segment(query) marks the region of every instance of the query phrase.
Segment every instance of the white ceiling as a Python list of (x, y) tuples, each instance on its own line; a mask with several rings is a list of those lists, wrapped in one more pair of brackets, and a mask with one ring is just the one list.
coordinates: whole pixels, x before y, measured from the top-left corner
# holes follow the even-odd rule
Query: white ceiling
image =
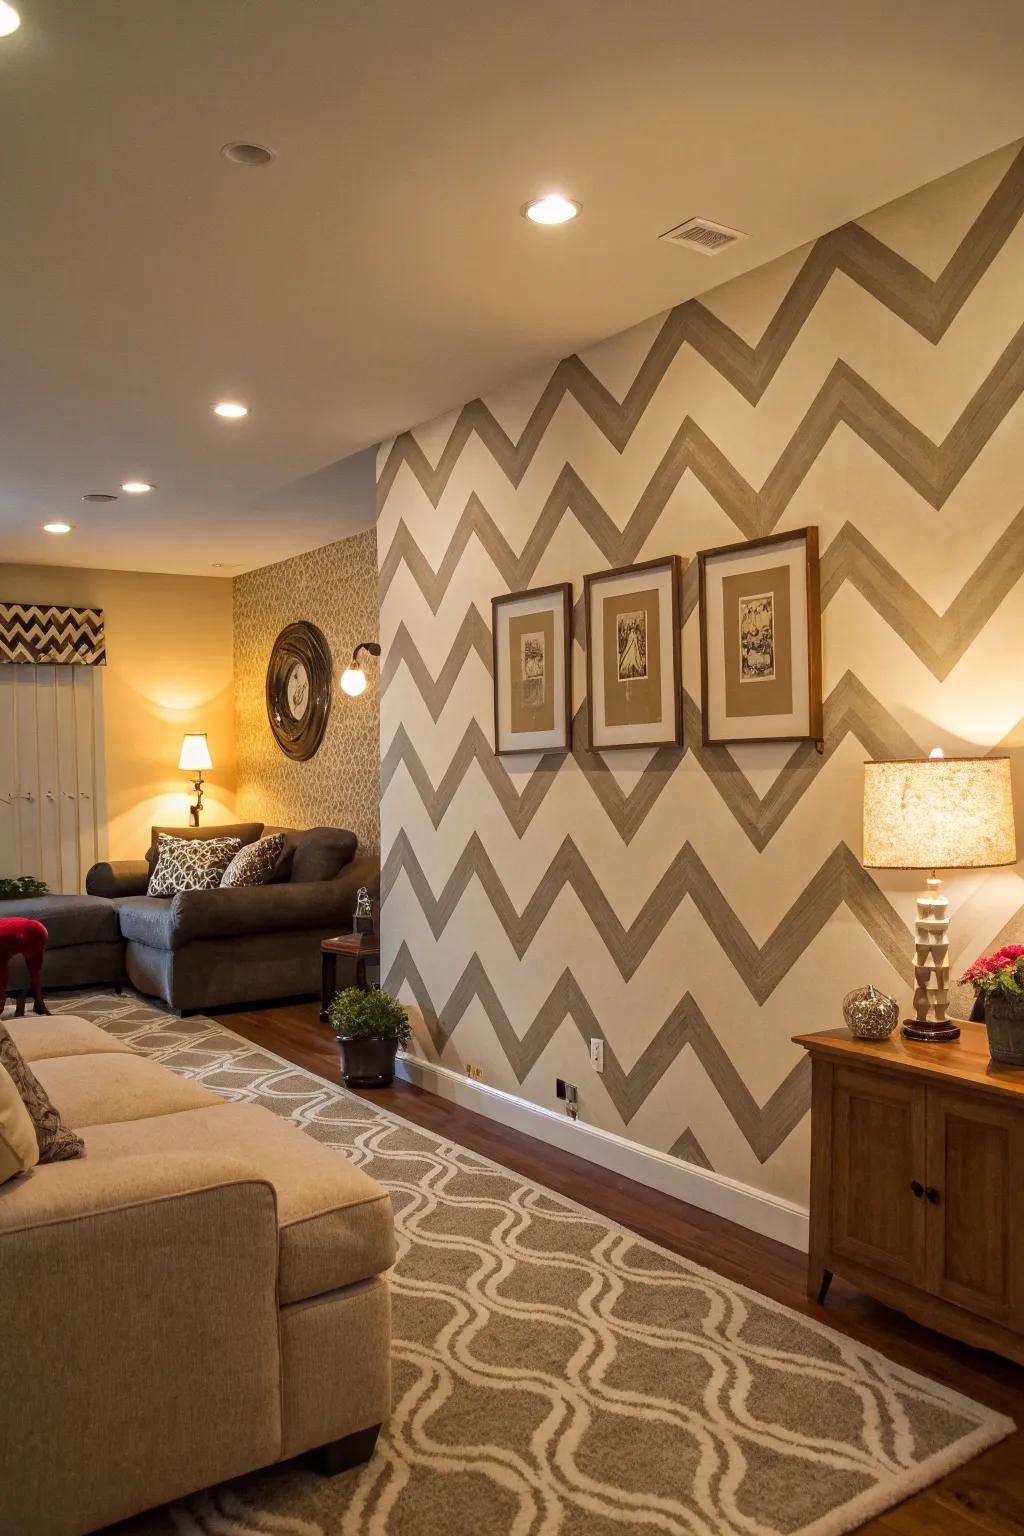
[[(340, 537), (372, 521), (372, 457), (339, 463), (362, 448), (760, 263), (1024, 133), (1024, 7), (1019, 0), (770, 0), (177, 0), (19, 0), (24, 25), (0, 45), (0, 559), (228, 575)], [(754, 236), (716, 261), (657, 242), (659, 233), (698, 212)], [(582, 218), (563, 229), (537, 229), (518, 215), (523, 200), (555, 186), (583, 202)], [(227, 140), (252, 139), (277, 149), (266, 169), (235, 167), (217, 153)], [(81, 493), (116, 488), (129, 475), (154, 480), (156, 493), (89, 508)], [(228, 395), (251, 403), (251, 417), (236, 425), (212, 418), (208, 405)], [(77, 525), (64, 540), (39, 531), (54, 516)]]

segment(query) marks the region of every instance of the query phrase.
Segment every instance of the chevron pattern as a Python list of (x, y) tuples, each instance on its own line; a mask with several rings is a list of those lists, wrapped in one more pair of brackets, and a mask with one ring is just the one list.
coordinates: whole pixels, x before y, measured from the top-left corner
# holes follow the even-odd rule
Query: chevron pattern
[[(649, 325), (382, 447), (377, 468), (380, 572), (383, 976), (415, 1009), (420, 1050), (450, 1066), (481, 1063), (487, 1082), (552, 1106), (555, 1075), (578, 1082), (584, 1119), (788, 1199), (805, 1200), (808, 1073), (789, 1037), (800, 1029), (839, 1023), (842, 993), (865, 980), (907, 996), (914, 877), (874, 877), (859, 865), (862, 760), (922, 755), (937, 741), (950, 751), (1020, 751), (1024, 696), (1006, 662), (1024, 648), (1024, 507), (1024, 151), (1012, 146)], [(826, 746), (702, 746), (695, 565), (683, 580), (684, 747), (599, 754), (588, 749), (581, 578), (586, 571), (810, 523), (820, 526)], [(575, 584), (574, 751), (503, 761), (493, 756), (490, 599), (498, 593), (568, 578)], [(952, 882), (957, 933), (974, 952), (1024, 907), (1018, 871)], [(589, 1067), (590, 1039), (604, 1040), (604, 1076)]]
[(0, 664), (59, 664), (106, 665), (103, 613), (100, 609), (0, 603)]

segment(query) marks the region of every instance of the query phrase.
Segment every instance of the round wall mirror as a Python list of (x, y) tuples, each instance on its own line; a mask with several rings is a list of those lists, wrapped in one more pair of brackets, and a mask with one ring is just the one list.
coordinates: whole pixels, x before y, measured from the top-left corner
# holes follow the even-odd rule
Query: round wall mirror
[(326, 638), (318, 627), (305, 620), (287, 626), (276, 638), (268, 666), (266, 681), (266, 706), (271, 729), (282, 751), (292, 759), (304, 760), (313, 756), (320, 746), (329, 715), (331, 699), (332, 661)]

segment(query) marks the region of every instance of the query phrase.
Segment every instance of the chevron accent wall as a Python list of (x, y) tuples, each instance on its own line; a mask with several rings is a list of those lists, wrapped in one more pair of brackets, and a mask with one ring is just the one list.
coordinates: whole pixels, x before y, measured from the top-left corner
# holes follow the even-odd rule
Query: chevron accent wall
[(0, 664), (61, 664), (106, 665), (104, 622), (102, 609), (11, 603), (0, 603)]
[[(866, 872), (859, 863), (863, 759), (996, 750), (1024, 759), (1024, 602), (1024, 153), (1013, 145), (711, 293), (381, 447), (378, 460), (381, 674), (382, 975), (415, 1009), (418, 1052), (453, 1070), (478, 1062), (488, 1083), (554, 1109), (556, 1074), (580, 1085), (582, 1118), (612, 1133), (788, 1200), (806, 1203), (809, 1074), (792, 1034), (840, 1023), (843, 993), (869, 979), (909, 1004), (915, 875)], [(584, 691), (582, 578), (585, 572), (814, 523), (820, 526), (826, 750), (773, 744), (702, 747), (695, 565), (684, 576), (683, 656), (684, 748), (590, 753)], [(570, 579), (575, 583), (574, 753), (498, 761), (493, 754), (490, 601), (495, 594)], [(970, 960), (1020, 913), (1024, 898), (1020, 867), (952, 878), (954, 967)], [(591, 1037), (604, 1039), (604, 1075), (589, 1064)]]

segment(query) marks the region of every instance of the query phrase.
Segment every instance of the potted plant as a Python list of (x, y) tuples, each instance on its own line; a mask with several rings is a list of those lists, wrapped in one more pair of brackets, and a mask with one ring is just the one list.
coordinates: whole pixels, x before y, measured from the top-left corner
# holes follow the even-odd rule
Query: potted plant
[(411, 1032), (406, 1010), (397, 1000), (379, 989), (365, 990), (354, 986), (335, 992), (328, 1010), (330, 1022), (339, 1042), (342, 1070), (346, 1084), (353, 1087), (386, 1087), (393, 1081), (395, 1058), (398, 1047), (406, 1048), (410, 1042)]
[(979, 1002), (983, 1004), (990, 1054), (993, 1060), (1004, 1065), (1024, 1067), (1024, 945), (1010, 944), (987, 956), (982, 956), (971, 965), (961, 979), (961, 983), (970, 983)]
[(0, 879), (0, 900), (12, 900), (30, 898), (47, 894), (47, 887), (44, 881), (28, 876)]

